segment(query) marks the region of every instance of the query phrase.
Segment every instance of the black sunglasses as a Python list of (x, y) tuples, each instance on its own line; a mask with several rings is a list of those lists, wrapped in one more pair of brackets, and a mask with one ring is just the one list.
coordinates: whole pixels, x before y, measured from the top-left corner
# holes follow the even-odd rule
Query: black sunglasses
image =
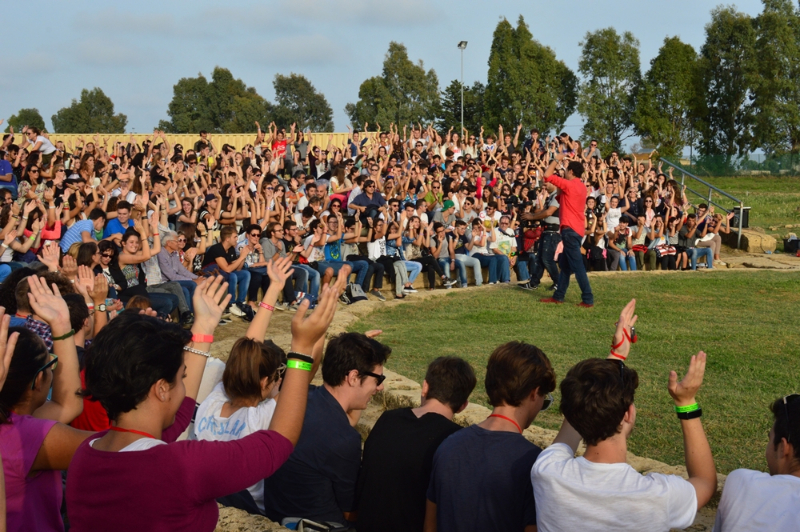
[(377, 382), (377, 386), (381, 386), (384, 381), (385, 381), (386, 377), (386, 375), (380, 375), (370, 372), (363, 372), (362, 375), (374, 377), (375, 378)]
[(259, 233), (252, 233), (248, 236), (260, 238), (261, 236), (261, 234)]
[(44, 372), (48, 368), (52, 367), (53, 371), (57, 368), (58, 358), (55, 354), (51, 354), (52, 359), (38, 370), (34, 375), (33, 381), (31, 386), (31, 390), (35, 389), (36, 376), (37, 377), (39, 373)]

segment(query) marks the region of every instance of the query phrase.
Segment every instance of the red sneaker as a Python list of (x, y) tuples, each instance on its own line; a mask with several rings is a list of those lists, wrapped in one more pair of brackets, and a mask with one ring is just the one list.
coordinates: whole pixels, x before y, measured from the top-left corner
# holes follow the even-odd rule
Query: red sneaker
[(592, 304), (587, 304), (583, 302), (580, 303), (575, 306), (586, 308), (593, 308), (594, 305)]
[(563, 304), (564, 302), (565, 301), (555, 299), (555, 298), (550, 297), (552, 298), (546, 298), (540, 299), (540, 302), (544, 303), (548, 303)]

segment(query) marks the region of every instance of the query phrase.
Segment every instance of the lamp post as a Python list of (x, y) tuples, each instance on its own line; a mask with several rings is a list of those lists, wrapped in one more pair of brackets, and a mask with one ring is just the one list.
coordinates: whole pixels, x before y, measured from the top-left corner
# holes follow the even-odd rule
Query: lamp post
[(463, 52), (467, 45), (467, 41), (460, 41), (457, 46), (461, 51), (461, 129), (459, 132), (459, 137), (463, 136), (464, 126), (464, 100), (463, 67)]

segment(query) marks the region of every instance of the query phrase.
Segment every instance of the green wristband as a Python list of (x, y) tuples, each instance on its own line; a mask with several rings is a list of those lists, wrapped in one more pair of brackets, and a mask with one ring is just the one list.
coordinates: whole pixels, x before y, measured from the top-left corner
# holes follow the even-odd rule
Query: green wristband
[(286, 362), (287, 368), (299, 369), (311, 372), (312, 368), (312, 364), (297, 360), (291, 359)]
[(700, 409), (698, 403), (695, 403), (690, 405), (684, 406), (675, 406), (675, 412), (678, 413), (686, 413), (695, 411)]

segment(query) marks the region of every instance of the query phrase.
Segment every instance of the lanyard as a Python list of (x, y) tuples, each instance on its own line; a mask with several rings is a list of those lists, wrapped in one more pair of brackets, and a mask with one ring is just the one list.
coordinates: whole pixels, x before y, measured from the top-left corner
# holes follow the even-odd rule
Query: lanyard
[(519, 424), (514, 420), (506, 416), (501, 415), (497, 414), (492, 414), (487, 417), (491, 418), (494, 417), (503, 419), (511, 423), (517, 428), (521, 435), (523, 432)]
[(118, 432), (124, 432), (131, 433), (147, 437), (154, 439), (156, 439), (155, 437), (148, 433), (131, 429), (127, 429), (119, 427), (113, 426), (109, 428), (111, 429), (110, 430)]

